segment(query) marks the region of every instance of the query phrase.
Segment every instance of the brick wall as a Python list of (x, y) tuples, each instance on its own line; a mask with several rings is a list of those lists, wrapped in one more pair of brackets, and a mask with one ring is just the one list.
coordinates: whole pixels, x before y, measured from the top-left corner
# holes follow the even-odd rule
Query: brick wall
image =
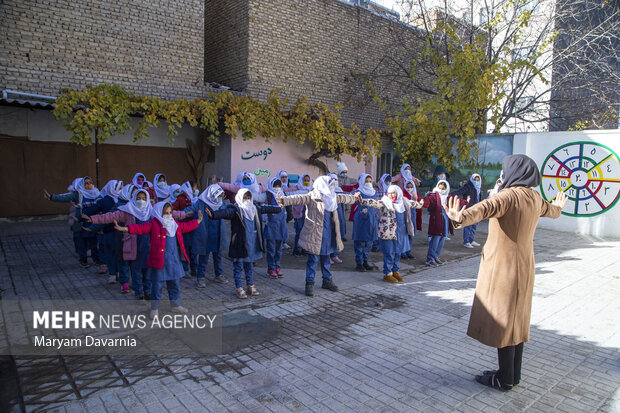
[(204, 73), (206, 82), (215, 81), (238, 90), (246, 90), (248, 83), (248, 40), (249, 20), (248, 10), (249, 4), (247, 0), (205, 0), (205, 16)]
[(67, 0), (3, 0), (0, 6), (0, 88), (57, 96), (60, 87), (84, 88), (86, 84), (113, 82), (137, 93), (169, 98), (202, 96), (206, 92), (203, 85), (204, 55), (204, 0), (122, 0), (118, 1), (90, 0), (71, 1)]
[(368, 96), (366, 86), (366, 79), (372, 79), (377, 90), (386, 100), (391, 110), (398, 106), (403, 96), (415, 97), (407, 86), (407, 77), (403, 69), (410, 70), (409, 48), (419, 43), (417, 31), (412, 28), (379, 16), (368, 10), (332, 0), (275, 0), (269, 1), (249, 0), (249, 82), (247, 90), (250, 95), (264, 99), (274, 88), (283, 88), (282, 95), (293, 99), (303, 96), (332, 105), (339, 102), (344, 104), (343, 119), (345, 123), (354, 122), (363, 127), (382, 127), (384, 115)]

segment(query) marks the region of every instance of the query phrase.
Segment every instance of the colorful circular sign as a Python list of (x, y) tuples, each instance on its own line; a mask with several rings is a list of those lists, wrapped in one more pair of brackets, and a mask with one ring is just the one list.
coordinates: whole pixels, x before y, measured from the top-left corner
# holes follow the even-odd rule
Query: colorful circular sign
[(543, 197), (549, 201), (553, 200), (560, 190), (564, 191), (569, 199), (562, 213), (569, 216), (582, 217), (594, 216), (602, 213), (614, 206), (620, 195), (620, 160), (613, 150), (603, 145), (592, 142), (575, 142), (558, 147), (549, 154), (542, 166), (541, 171), (542, 179), (540, 188)]

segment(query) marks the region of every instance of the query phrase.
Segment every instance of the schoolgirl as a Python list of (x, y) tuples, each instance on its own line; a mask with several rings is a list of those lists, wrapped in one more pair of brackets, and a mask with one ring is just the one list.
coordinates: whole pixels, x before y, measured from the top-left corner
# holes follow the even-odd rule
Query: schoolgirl
[(336, 180), (327, 176), (320, 176), (314, 183), (311, 193), (286, 196), (281, 199), (283, 205), (306, 205), (305, 222), (300, 235), (299, 245), (308, 252), (308, 259), (306, 269), (305, 295), (312, 296), (317, 265), (320, 261), (323, 279), (322, 288), (332, 291), (338, 291), (330, 271), (330, 254), (344, 249), (340, 234), (340, 228), (337, 211), (338, 204), (353, 204), (355, 200), (354, 196), (346, 194), (335, 194)]
[[(267, 274), (272, 279), (285, 277), (281, 270), (281, 259), (283, 244), (288, 238), (288, 228), (286, 220), (286, 211), (283, 207), (279, 213), (268, 215), (266, 221), (263, 232), (266, 245), (266, 257), (268, 269)], [(266, 205), (279, 206), (278, 198), (283, 196), (282, 183), (279, 178), (275, 177), (269, 179), (267, 186), (266, 199)]]
[[(231, 220), (231, 239), (229, 247), (229, 256), (233, 261), (233, 273), (237, 297), (244, 300), (248, 295), (255, 296), (260, 294), (254, 285), (253, 276), (254, 261), (260, 259), (264, 250), (263, 238), (261, 228), (261, 214), (278, 214), (283, 209), (279, 206), (262, 206), (254, 204), (252, 200), (252, 192), (246, 188), (242, 188), (237, 191), (235, 198), (235, 204), (212, 212), (207, 209), (207, 214), (212, 220), (223, 219)], [(242, 272), (245, 272), (247, 295), (242, 285)]]
[(137, 173), (136, 173), (132, 179), (132, 183), (136, 188), (141, 189), (143, 186), (146, 180), (145, 177), (145, 175), (139, 172)]
[[(411, 180), (406, 180), (404, 186), (403, 196), (407, 199), (415, 202), (419, 202), (423, 199), (419, 195), (415, 183)], [(416, 209), (415, 216), (414, 231), (420, 231), (422, 228), (422, 213), (421, 209)], [(414, 259), (413, 255), (412, 250), (410, 250), (401, 254), (401, 259)], [(413, 247), (413, 239), (411, 239), (411, 244)]]
[(192, 247), (193, 261), (197, 263), (196, 270), (197, 279), (195, 284), (199, 288), (206, 288), (206, 270), (210, 253), (212, 255), (214, 272), (214, 281), (220, 283), (227, 283), (223, 276), (222, 265), (222, 258), (221, 253), (226, 248), (227, 242), (227, 235), (224, 221), (211, 219), (206, 212), (207, 208), (211, 213), (226, 207), (223, 202), (224, 190), (217, 184), (212, 184), (198, 196), (196, 202), (186, 209), (184, 212), (196, 214), (200, 211), (203, 215), (203, 219), (201, 223), (192, 233), (192, 237), (191, 241)]
[(426, 196), (423, 200), (423, 207), (428, 208), (430, 216), (429, 217), (428, 234), (430, 238), (429, 243), (426, 262), (425, 264), (430, 267), (435, 267), (444, 263), (439, 258), (452, 224), (446, 214), (443, 205), (447, 205), (448, 198), (450, 193), (450, 188), (449, 183), (445, 180), (439, 180), (432, 193)]
[[(100, 227), (96, 225), (85, 229), (97, 233), (99, 240), (99, 253), (102, 263), (100, 266), (99, 273), (104, 275), (107, 271), (109, 275), (108, 282), (112, 283), (116, 282), (117, 271), (114, 253), (115, 233), (113, 225), (105, 225)], [(124, 183), (118, 180), (110, 180), (102, 189), (100, 193), (102, 197), (89, 207), (83, 209), (81, 214), (87, 216), (104, 213), (111, 211), (117, 202)], [(100, 230), (103, 234), (99, 234)]]
[(87, 251), (91, 250), (91, 259), (95, 265), (100, 265), (96, 234), (83, 229), (81, 217), (83, 209), (93, 205), (101, 197), (100, 192), (94, 185), (92, 179), (88, 176), (75, 179), (69, 188), (70, 192), (63, 194), (50, 194), (45, 188), (43, 191), (44, 198), (53, 202), (60, 202), (71, 203), (76, 206), (72, 216), (74, 222), (71, 227), (74, 237), (74, 241), (78, 254), (80, 265), (85, 268), (89, 266), (87, 262)]
[[(358, 202), (353, 220), (353, 232), (352, 237), (354, 244), (356, 270), (362, 272), (374, 269), (368, 262), (369, 254), (373, 244), (378, 238), (378, 220), (377, 211), (373, 208), (369, 208)], [(353, 193), (361, 195), (362, 199), (377, 199), (377, 194), (372, 182), (372, 178), (369, 174), (361, 173), (358, 178), (358, 189)]]
[(383, 281), (395, 283), (404, 280), (399, 271), (400, 254), (411, 249), (411, 245), (410, 241), (414, 234), (413, 223), (410, 209), (416, 207), (422, 207), (416, 202), (412, 202), (404, 198), (402, 191), (397, 185), (390, 185), (387, 190), (387, 194), (382, 197), (381, 200), (365, 199), (359, 193), (357, 196), (362, 206), (374, 208), (380, 210), (381, 214), (379, 221), (379, 245), (380, 249), (383, 253)]
[[(291, 207), (294, 220), (295, 237), (293, 251), (293, 255), (299, 256), (302, 255), (302, 250), (299, 245), (299, 240), (302, 228), (303, 228), (305, 219), (305, 215), (306, 205), (292, 205)], [(308, 174), (302, 174), (299, 179), (297, 186), (298, 191), (303, 191), (299, 193), (309, 193), (312, 189), (312, 180)]]
[(185, 313), (189, 311), (180, 305), (180, 280), (185, 274), (180, 260), (188, 260), (184, 247), (182, 233), (191, 231), (198, 227), (202, 219), (202, 213), (198, 210), (198, 218), (187, 222), (177, 222), (173, 217), (172, 204), (168, 201), (163, 201), (155, 204), (151, 212), (152, 218), (147, 222), (125, 226), (121, 226), (115, 221), (115, 228), (120, 231), (141, 236), (148, 236), (150, 240), (150, 246), (146, 263), (148, 270), (148, 276), (152, 286), (150, 318), (155, 318), (158, 314), (163, 284), (165, 281), (168, 292), (172, 313)]
[(161, 173), (155, 174), (154, 181), (154, 185), (153, 189), (158, 203), (159, 202), (170, 198), (169, 187), (165, 175)]
[[(339, 204), (337, 210), (338, 215), (340, 228), (340, 235), (343, 242), (347, 241), (346, 240), (346, 230), (345, 209), (345, 205)], [(331, 173), (327, 175), (336, 181), (335, 190), (336, 194), (341, 194), (345, 192), (338, 183), (338, 177), (335, 173)], [(339, 252), (335, 252), (330, 255), (331, 264), (339, 264), (343, 262), (339, 257)]]
[[(121, 293), (129, 293), (129, 273), (131, 273), (131, 287), (137, 299), (151, 299), (151, 283), (146, 273), (146, 267), (150, 246), (150, 239), (148, 235), (127, 233), (123, 237), (123, 262), (119, 269), (119, 279), (128, 280), (121, 283)], [(130, 201), (118, 207), (116, 211), (99, 215), (95, 215), (85, 218), (95, 224), (108, 224), (116, 222), (121, 222), (127, 225), (142, 224), (150, 221), (152, 208), (148, 193), (145, 189), (138, 189), (134, 193)], [(173, 216), (177, 219), (185, 219), (186, 213), (182, 211), (173, 211)]]
[[(482, 200), (481, 193), (481, 186), (482, 180), (480, 175), (476, 173), (473, 173), (470, 178), (462, 187), (457, 190), (452, 192), (450, 196), (457, 196), (463, 199), (467, 199), (468, 201), (466, 207), (468, 209)], [(463, 227), (463, 244), (465, 248), (473, 248), (481, 245), (475, 241), (475, 235), (478, 223)]]

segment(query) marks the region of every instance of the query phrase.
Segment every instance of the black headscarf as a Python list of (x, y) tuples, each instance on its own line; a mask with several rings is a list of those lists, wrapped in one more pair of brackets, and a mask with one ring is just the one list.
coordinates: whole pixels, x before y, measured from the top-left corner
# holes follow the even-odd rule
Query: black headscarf
[(510, 155), (503, 158), (502, 164), (503, 168), (504, 178), (501, 189), (518, 186), (528, 187), (529, 188), (538, 186), (541, 181), (541, 176), (537, 166), (534, 160), (525, 155)]

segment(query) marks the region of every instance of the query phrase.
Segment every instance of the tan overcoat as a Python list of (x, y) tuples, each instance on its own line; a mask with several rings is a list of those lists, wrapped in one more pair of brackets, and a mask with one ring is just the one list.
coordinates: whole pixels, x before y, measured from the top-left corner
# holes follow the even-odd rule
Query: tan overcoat
[(531, 189), (523, 187), (510, 187), (502, 190), (496, 195), (477, 204), (463, 212), (462, 221), (456, 228), (467, 226), (489, 218), (489, 228), (488, 237), (482, 251), (482, 256), (467, 334), (485, 345), (500, 348), (529, 341), (530, 318), (535, 272), (533, 238), (539, 217), (558, 218), (562, 209), (543, 200), (539, 193)]

